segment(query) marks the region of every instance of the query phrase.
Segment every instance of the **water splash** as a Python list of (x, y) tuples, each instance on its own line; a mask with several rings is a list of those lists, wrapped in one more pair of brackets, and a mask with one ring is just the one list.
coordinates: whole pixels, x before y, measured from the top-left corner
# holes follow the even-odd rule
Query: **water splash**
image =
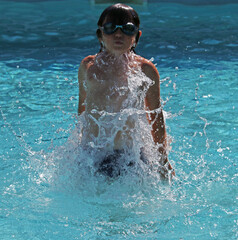
[[(93, 93), (89, 93), (90, 97), (94, 97), (94, 101), (99, 101), (110, 100), (112, 104), (107, 103), (104, 108), (89, 101), (86, 104), (86, 111), (80, 115), (77, 121), (76, 127), (71, 133), (68, 140), (65, 144), (55, 148), (51, 153), (46, 153), (40, 152), (40, 159), (35, 152), (32, 163), (39, 172), (38, 176), (39, 182), (48, 182), (54, 185), (58, 188), (71, 189), (74, 191), (81, 191), (81, 194), (103, 194), (112, 192), (112, 186), (118, 185), (116, 189), (126, 184), (127, 187), (123, 190), (129, 193), (128, 189), (138, 189), (137, 187), (144, 189), (145, 185), (154, 187), (158, 182), (161, 182), (161, 171), (167, 172), (166, 167), (161, 165), (161, 156), (157, 149), (159, 147), (154, 144), (151, 134), (151, 127), (148, 122), (146, 116), (150, 111), (144, 109), (144, 100), (149, 87), (153, 84), (152, 80), (145, 76), (134, 59), (135, 55), (131, 54), (122, 57), (124, 61), (132, 61), (132, 65), (129, 66), (126, 76), (121, 76), (127, 78), (127, 82), (110, 85), (110, 81), (115, 81), (112, 79), (103, 79), (100, 73), (92, 76), (93, 80), (105, 90), (105, 83), (109, 89), (107, 96), (100, 96), (100, 100)], [(111, 73), (111, 67), (114, 63), (115, 59), (111, 59), (110, 63), (103, 61), (103, 58), (96, 58), (96, 63), (100, 69), (102, 65)], [(160, 112), (161, 108), (153, 110), (153, 112)], [(126, 69), (126, 64), (121, 66)], [(120, 148), (115, 150), (115, 145)], [(84, 83), (86, 88), (90, 87)]]

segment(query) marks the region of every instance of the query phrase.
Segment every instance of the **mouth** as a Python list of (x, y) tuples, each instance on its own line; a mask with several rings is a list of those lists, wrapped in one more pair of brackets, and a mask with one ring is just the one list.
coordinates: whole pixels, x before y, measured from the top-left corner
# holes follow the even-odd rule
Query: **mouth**
[(123, 45), (123, 41), (118, 40), (114, 42), (116, 46), (117, 45)]

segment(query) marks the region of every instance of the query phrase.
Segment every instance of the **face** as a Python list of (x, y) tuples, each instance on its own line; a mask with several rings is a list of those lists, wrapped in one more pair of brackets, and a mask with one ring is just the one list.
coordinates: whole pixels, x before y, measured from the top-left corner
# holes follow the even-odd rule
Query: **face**
[[(106, 50), (110, 53), (117, 56), (127, 52), (129, 52), (133, 45), (136, 41), (136, 35), (137, 33), (131, 36), (129, 36), (122, 32), (122, 31), (119, 27), (114, 33), (110, 34), (111, 35), (105, 34), (102, 30), (102, 38), (98, 40), (103, 41)], [(103, 23), (104, 24), (110, 22), (106, 19)]]

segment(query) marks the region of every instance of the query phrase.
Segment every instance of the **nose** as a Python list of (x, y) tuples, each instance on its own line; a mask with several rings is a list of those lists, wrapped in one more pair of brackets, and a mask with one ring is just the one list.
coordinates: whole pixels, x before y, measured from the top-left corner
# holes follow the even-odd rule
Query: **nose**
[(115, 36), (122, 36), (123, 33), (120, 28), (117, 28), (115, 32)]

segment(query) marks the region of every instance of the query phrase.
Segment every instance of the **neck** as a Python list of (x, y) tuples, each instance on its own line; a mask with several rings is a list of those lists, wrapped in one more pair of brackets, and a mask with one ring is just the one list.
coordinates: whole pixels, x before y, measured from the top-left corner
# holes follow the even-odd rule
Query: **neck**
[(107, 49), (103, 50), (100, 54), (103, 59), (105, 59), (105, 61), (110, 61), (112, 63), (128, 63), (128, 62), (131, 58), (134, 53), (130, 51), (121, 53), (112, 53), (108, 51), (106, 50)]
[(131, 55), (132, 52), (128, 49), (127, 51), (113, 51), (113, 52), (105, 48), (105, 49), (102, 50), (103, 53), (105, 53), (105, 55), (111, 56), (115, 58), (120, 58), (121, 56), (130, 55)]

